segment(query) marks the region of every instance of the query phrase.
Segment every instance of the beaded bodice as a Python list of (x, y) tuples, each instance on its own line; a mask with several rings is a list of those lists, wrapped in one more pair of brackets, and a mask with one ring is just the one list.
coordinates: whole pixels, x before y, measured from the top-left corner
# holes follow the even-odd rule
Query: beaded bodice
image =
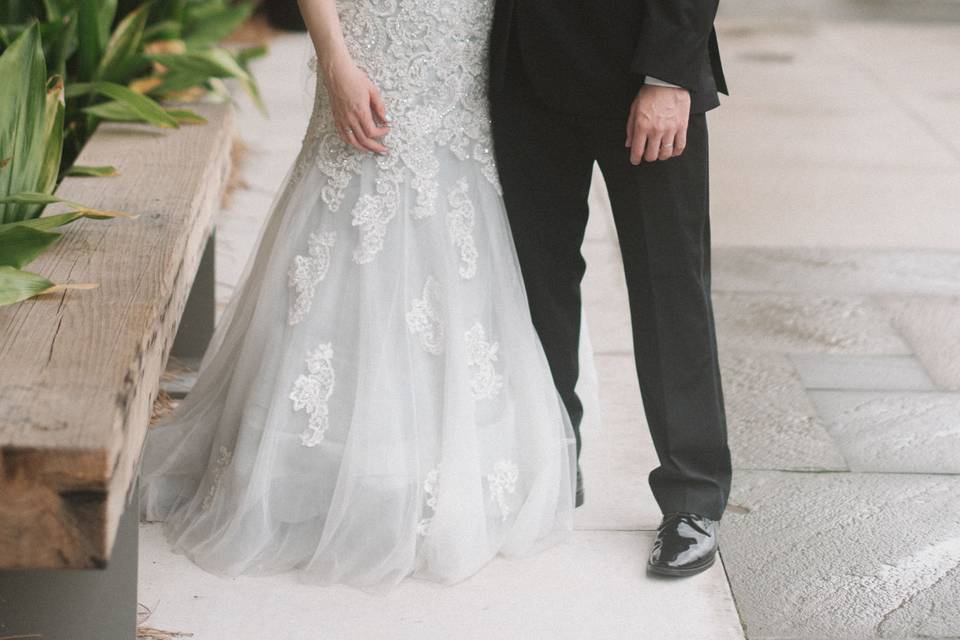
[[(487, 99), (487, 47), (494, 0), (346, 0), (338, 7), (344, 35), (355, 62), (380, 90), (391, 119), (391, 131), (384, 140), (391, 153), (374, 158), (378, 169), (377, 193), (363, 196), (354, 208), (354, 216), (394, 216), (406, 188), (415, 191), (414, 218), (432, 216), (439, 197), (440, 152), (446, 148), (459, 160), (479, 163), (483, 175), (500, 191), (492, 152), (491, 133)], [(341, 142), (336, 132), (322, 80), (319, 76), (313, 113), (304, 142), (303, 162), (317, 166), (328, 180), (321, 195), (331, 210), (337, 210), (351, 181), (362, 172), (364, 159), (372, 157)], [(361, 250), (356, 261), (364, 262), (371, 254)]]

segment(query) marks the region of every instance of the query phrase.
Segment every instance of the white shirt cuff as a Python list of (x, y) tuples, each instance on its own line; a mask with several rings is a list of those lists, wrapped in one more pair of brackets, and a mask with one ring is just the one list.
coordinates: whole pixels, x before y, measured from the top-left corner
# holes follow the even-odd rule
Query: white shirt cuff
[(676, 88), (679, 88), (679, 86), (659, 79), (651, 76), (645, 76), (644, 84)]

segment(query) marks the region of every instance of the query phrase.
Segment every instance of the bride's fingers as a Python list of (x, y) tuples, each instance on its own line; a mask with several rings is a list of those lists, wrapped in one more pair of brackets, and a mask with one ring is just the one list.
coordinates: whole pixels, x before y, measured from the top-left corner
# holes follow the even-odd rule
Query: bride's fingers
[(373, 115), (369, 112), (365, 114), (361, 114), (361, 118), (360, 123), (364, 133), (367, 138), (374, 141), (385, 151), (386, 149), (378, 140), (382, 138), (389, 132), (389, 128), (384, 126), (377, 126), (373, 119)]
[(343, 122), (337, 121), (337, 128), (341, 138), (345, 143), (361, 151), (366, 151), (367, 149), (361, 145), (356, 134), (356, 130), (348, 121), (344, 120)]
[(352, 130), (352, 134), (358, 144), (360, 149), (380, 154), (386, 152), (386, 148), (374, 139), (370, 138), (366, 133), (363, 124), (355, 117), (350, 119), (350, 126)]

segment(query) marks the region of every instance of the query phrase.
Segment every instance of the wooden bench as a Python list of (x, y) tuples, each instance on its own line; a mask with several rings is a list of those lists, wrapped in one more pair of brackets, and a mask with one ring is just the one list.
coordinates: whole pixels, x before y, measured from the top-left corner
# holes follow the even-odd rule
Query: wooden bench
[(138, 213), (137, 220), (81, 221), (72, 224), (54, 248), (28, 267), (58, 282), (98, 282), (98, 289), (58, 293), (0, 309), (0, 637), (27, 634), (52, 640), (107, 640), (135, 637), (137, 533), (138, 510), (135, 471), (165, 364), (181, 327), (175, 350), (188, 357), (201, 354), (213, 328), (212, 225), (229, 174), (233, 119), (230, 105), (193, 105), (209, 123), (167, 131), (134, 124), (102, 124), (83, 150), (78, 165), (116, 165), (120, 175), (112, 178), (67, 178), (57, 194), (93, 207)]

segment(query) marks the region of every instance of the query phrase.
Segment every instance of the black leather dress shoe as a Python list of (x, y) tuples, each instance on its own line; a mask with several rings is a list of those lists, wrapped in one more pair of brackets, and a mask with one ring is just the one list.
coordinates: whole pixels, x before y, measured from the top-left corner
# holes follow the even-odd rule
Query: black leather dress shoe
[(579, 507), (583, 505), (584, 501), (584, 488), (582, 474), (579, 465), (577, 467), (576, 489), (575, 500), (575, 507)]
[(668, 513), (663, 516), (648, 562), (648, 571), (656, 574), (670, 576), (691, 576), (706, 570), (714, 563), (718, 546), (717, 525), (716, 521), (692, 513)]

